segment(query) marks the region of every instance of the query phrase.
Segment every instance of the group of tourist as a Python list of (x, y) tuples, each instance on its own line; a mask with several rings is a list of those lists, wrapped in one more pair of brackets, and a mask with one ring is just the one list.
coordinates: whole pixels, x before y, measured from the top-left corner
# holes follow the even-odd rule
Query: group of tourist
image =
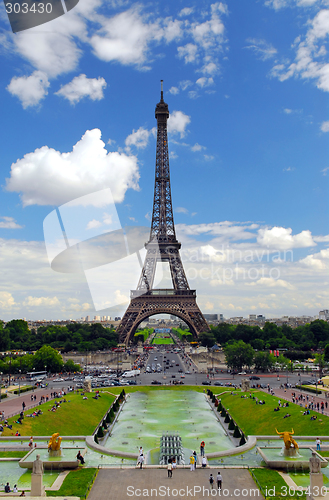
[[(216, 478), (217, 485), (217, 489), (220, 490), (222, 487), (222, 477), (220, 471), (218, 471)], [(214, 484), (215, 480), (213, 475), (211, 472), (209, 479), (210, 489), (212, 489), (214, 488)]]
[[(5, 486), (5, 493), (18, 493), (18, 489), (16, 483), (14, 486), (12, 490), (10, 486), (8, 481)], [(21, 497), (25, 497), (25, 491), (23, 490), (19, 496)]]

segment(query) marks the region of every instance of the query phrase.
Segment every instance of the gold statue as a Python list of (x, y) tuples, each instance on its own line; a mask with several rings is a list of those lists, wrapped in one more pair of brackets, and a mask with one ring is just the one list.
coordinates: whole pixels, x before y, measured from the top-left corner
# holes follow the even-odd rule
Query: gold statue
[(63, 438), (59, 437), (59, 433), (54, 433), (50, 439), (48, 445), (48, 451), (56, 451), (60, 450), (61, 443), (62, 439)]
[(280, 435), (281, 438), (283, 438), (285, 447), (288, 451), (291, 448), (295, 448), (296, 451), (297, 449), (298, 451), (299, 447), (297, 443), (292, 437), (292, 436), (294, 433), (293, 429), (292, 428), (292, 432), (285, 431), (287, 432), (278, 432), (276, 428), (276, 430), (277, 434)]

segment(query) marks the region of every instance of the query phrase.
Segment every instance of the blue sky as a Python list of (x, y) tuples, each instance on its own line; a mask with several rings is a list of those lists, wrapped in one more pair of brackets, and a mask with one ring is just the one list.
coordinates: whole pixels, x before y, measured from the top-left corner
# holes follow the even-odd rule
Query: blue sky
[[(116, 315), (124, 312), (131, 288), (136, 287), (117, 268), (110, 271), (111, 291), (104, 288), (101, 302), (94, 299), (98, 283), (92, 285), (84, 273), (58, 273), (50, 268), (43, 230), (44, 219), (58, 207), (91, 194), (91, 198), (73, 202), (77, 207), (87, 206), (85, 235), (73, 233), (72, 243), (92, 237), (91, 229), (102, 234), (110, 229), (117, 212), (121, 226), (149, 227), (152, 208), (155, 158), (154, 109), (160, 97), (160, 79), (164, 79), (164, 96), (171, 114), (168, 124), (173, 205), (177, 235), (182, 244), (182, 256), (191, 287), (198, 291), (198, 302), (204, 313), (222, 313), (227, 317), (259, 313), (271, 318), (286, 315), (314, 315), (329, 305), (328, 154), (329, 121), (328, 110), (329, 75), (328, 48), (329, 22), (329, 0), (230, 0), (226, 2), (193, 1), (133, 2), (122, 0), (83, 0), (67, 14), (44, 25), (13, 35), (2, 4), (0, 8), (1, 73), (0, 77), (1, 127), (1, 168), (0, 235), (1, 249), (0, 316), (6, 320), (16, 317), (37, 318), (73, 318), (97, 314)], [(116, 209), (100, 206), (98, 192), (110, 188)], [(161, 286), (170, 286), (165, 268)]]

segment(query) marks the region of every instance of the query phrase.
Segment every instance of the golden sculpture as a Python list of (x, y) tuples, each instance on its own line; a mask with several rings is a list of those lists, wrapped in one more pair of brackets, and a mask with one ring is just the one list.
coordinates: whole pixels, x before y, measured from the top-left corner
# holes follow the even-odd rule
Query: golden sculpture
[(278, 432), (276, 428), (277, 435), (278, 434), (284, 440), (284, 444), (287, 451), (288, 450), (291, 448), (293, 448), (298, 451), (299, 447), (297, 443), (292, 437), (292, 436), (294, 433), (293, 429), (292, 428), (292, 432), (284, 431), (286, 432)]
[(60, 450), (61, 443), (62, 439), (63, 438), (59, 437), (59, 433), (54, 433), (51, 437), (48, 444), (48, 451), (56, 451)]

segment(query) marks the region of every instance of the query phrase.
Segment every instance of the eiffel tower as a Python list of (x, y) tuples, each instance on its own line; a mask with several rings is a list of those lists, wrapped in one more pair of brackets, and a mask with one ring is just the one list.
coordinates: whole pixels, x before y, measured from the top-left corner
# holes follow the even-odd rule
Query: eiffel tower
[[(150, 316), (164, 313), (177, 316), (187, 324), (192, 334), (196, 337), (202, 332), (208, 332), (209, 328), (196, 302), (196, 291), (190, 289), (183, 267), (179, 252), (181, 245), (176, 238), (173, 214), (171, 194), (167, 131), (167, 121), (169, 117), (168, 105), (163, 100), (163, 83), (161, 79), (161, 98), (155, 109), (155, 117), (157, 121), (157, 135), (155, 181), (153, 211), (149, 242), (144, 245), (147, 251), (141, 275), (136, 290), (131, 290), (131, 301), (117, 330), (120, 342), (128, 344), (140, 323)], [(156, 267), (158, 262), (169, 262), (173, 289), (153, 289)]]

